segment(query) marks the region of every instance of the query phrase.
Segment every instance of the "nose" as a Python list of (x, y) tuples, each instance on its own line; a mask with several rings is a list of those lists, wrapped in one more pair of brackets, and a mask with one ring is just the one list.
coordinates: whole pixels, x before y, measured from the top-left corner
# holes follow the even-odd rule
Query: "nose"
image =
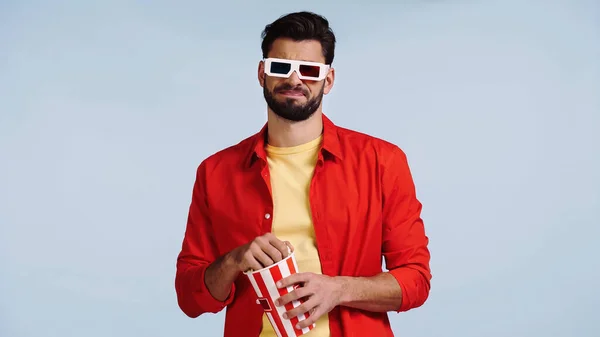
[(289, 76), (288, 80), (292, 86), (298, 86), (302, 84), (302, 80), (301, 79), (300, 80), (296, 71), (293, 71), (291, 75)]

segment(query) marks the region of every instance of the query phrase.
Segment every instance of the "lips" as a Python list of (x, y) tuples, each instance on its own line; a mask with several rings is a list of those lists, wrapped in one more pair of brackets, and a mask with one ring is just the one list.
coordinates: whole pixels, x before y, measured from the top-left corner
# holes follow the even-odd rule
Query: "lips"
[(304, 93), (302, 91), (298, 90), (282, 90), (278, 92), (281, 94), (287, 96), (299, 97), (304, 96)]

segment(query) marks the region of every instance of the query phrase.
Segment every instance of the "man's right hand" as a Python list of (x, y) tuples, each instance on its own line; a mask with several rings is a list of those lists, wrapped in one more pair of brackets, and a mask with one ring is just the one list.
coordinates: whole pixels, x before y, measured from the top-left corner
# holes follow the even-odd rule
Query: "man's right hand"
[(293, 247), (289, 242), (280, 240), (271, 233), (267, 233), (254, 239), (250, 242), (233, 250), (226, 254), (221, 256), (208, 267), (205, 274), (205, 283), (213, 297), (223, 302), (230, 295), (231, 286), (240, 273), (250, 270), (258, 270), (273, 264), (288, 256), (288, 249), (293, 252)]
[(287, 241), (282, 241), (271, 233), (267, 233), (258, 237), (257, 237), (249, 243), (239, 247), (230, 252), (230, 256), (240, 272), (244, 272), (250, 270), (258, 270), (271, 265), (280, 261), (288, 256), (289, 251), (293, 251), (292, 245)]

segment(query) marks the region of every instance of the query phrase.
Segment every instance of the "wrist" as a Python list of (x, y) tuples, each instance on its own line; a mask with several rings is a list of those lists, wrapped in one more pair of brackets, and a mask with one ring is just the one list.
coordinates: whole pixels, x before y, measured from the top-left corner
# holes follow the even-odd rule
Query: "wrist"
[(237, 273), (241, 272), (239, 265), (236, 262), (236, 260), (234, 256), (234, 251), (224, 254), (222, 263), (223, 265), (223, 269), (230, 271), (235, 271), (237, 275)]
[(337, 285), (338, 299), (338, 305), (344, 305), (352, 301), (350, 287), (352, 279), (351, 277), (343, 276), (338, 276), (334, 278)]

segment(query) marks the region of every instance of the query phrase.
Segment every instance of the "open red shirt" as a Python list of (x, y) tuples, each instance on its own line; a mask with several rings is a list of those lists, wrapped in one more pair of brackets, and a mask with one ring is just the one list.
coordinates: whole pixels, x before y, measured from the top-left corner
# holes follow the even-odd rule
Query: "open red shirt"
[[(324, 114), (323, 142), (310, 188), (310, 204), (323, 274), (333, 276), (369, 277), (382, 272), (382, 257), (388, 272), (395, 277), (401, 288), (403, 298), (399, 313), (422, 305), (428, 297), (431, 277), (429, 265), (430, 257), (427, 238), (421, 216), (421, 204), (417, 199), (413, 181), (405, 154), (399, 147), (383, 140), (334, 125)], [(260, 132), (205, 159), (198, 167), (184, 240), (178, 257), (175, 285), (179, 307), (187, 316), (196, 317), (206, 312), (215, 313), (227, 307), (224, 331), (224, 337), (259, 336), (261, 329), (263, 310), (256, 302), (256, 296), (246, 276), (241, 273), (232, 287), (230, 296), (223, 303), (212, 297), (204, 282), (204, 274), (208, 265), (217, 258), (271, 230), (273, 204), (265, 148), (266, 124)], [(340, 306), (335, 308), (329, 314), (331, 336), (393, 336), (387, 313), (368, 312)]]

